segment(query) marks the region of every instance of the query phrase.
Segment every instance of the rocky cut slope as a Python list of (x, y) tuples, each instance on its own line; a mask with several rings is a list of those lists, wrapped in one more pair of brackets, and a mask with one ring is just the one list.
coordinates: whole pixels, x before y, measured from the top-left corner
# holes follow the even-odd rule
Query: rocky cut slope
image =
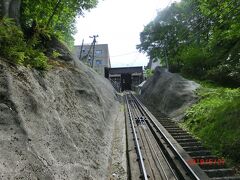
[(74, 66), (70, 63), (63, 63), (44, 73), (24, 67), (17, 67), (9, 64), (4, 59), (0, 59), (0, 179), (79, 179), (107, 179), (109, 171), (109, 163), (111, 152), (112, 132), (113, 122), (117, 115), (117, 110), (119, 105), (116, 100), (115, 91), (107, 80), (101, 77), (92, 70), (79, 62)]
[(196, 96), (195, 91), (200, 85), (196, 83), (188, 80), (184, 78), (178, 74), (171, 73), (166, 71), (167, 70), (162, 68), (158, 67), (155, 70), (154, 75), (149, 79), (145, 83), (142, 88), (140, 97), (145, 104), (153, 111), (155, 115), (160, 114), (167, 116), (176, 120), (180, 120), (184, 115), (185, 110), (190, 106), (197, 101), (198, 97)]

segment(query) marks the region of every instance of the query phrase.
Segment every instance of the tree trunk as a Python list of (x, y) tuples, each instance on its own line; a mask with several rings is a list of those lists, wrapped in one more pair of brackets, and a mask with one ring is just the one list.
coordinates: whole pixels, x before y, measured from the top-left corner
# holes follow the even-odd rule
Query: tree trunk
[(10, 4), (9, 11), (9, 17), (15, 19), (16, 22), (19, 26), (20, 22), (19, 20), (20, 18), (20, 10), (21, 0), (12, 0)]
[(49, 17), (46, 27), (50, 27), (49, 26), (51, 22), (59, 7), (62, 0), (58, 0), (54, 8), (52, 15)]
[(8, 17), (9, 15), (9, 7), (11, 0), (1, 0), (1, 17), (5, 17), (4, 16)]
[(0, 9), (1, 9), (0, 13), (1, 11), (1, 16), (4, 17), (4, 16), (6, 17), (13, 18), (19, 26), (20, 10), (21, 0), (1, 0)]

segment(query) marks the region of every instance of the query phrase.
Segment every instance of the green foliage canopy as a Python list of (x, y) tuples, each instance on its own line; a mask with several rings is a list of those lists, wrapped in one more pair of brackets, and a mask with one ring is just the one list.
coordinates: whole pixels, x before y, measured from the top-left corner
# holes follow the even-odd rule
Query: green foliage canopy
[(240, 46), (240, 27), (239, 23), (240, 17), (240, 2), (231, 0), (218, 0), (182, 0), (181, 2), (175, 3), (163, 10), (159, 12), (155, 19), (145, 26), (143, 31), (140, 34), (140, 43), (136, 48), (141, 52), (147, 53), (150, 59), (158, 58), (162, 61), (167, 58), (169, 62), (170, 71), (177, 72), (181, 72), (196, 78), (206, 79), (210, 79), (224, 84), (236, 86), (240, 86), (240, 54), (239, 50)]
[(36, 23), (40, 27), (46, 28), (55, 35), (61, 39), (66, 42), (73, 42), (72, 34), (76, 33), (75, 32), (75, 19), (77, 15), (83, 15), (83, 10), (88, 10), (95, 7), (97, 3), (97, 0), (41, 0), (22, 0), (21, 25), (23, 29), (28, 29), (32, 27), (33, 23)]
[[(70, 46), (73, 45), (73, 35), (75, 31), (75, 18), (79, 15), (83, 15), (83, 10), (88, 10), (96, 6), (98, 0), (26, 0), (18, 0), (17, 3), (13, 0), (3, 0), (0, 7), (4, 6), (7, 13), (0, 13), (0, 55), (18, 64), (22, 64), (26, 66), (30, 66), (39, 69), (48, 69), (48, 58), (45, 54), (49, 54), (48, 45), (51, 39), (57, 38), (59, 40), (66, 43)], [(16, 15), (14, 21), (8, 17), (2, 17), (9, 14), (19, 14), (20, 18)], [(10, 6), (13, 5), (21, 5), (20, 11), (18, 11)], [(57, 52), (52, 52), (52, 58), (61, 55)], [(7, 4), (11, 4), (8, 7)]]

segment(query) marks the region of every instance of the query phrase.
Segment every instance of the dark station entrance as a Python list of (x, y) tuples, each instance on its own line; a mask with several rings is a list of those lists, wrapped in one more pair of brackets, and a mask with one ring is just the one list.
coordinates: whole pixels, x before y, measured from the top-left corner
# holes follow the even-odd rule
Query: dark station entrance
[(125, 74), (121, 74), (121, 87), (122, 91), (127, 90), (132, 90), (131, 87), (132, 83), (131, 74), (127, 73)]
[(110, 81), (115, 89), (119, 92), (127, 90), (135, 90), (138, 84), (139, 85), (143, 80), (143, 70), (142, 66), (137, 66), (133, 67), (123, 67), (109, 68), (105, 68), (105, 77), (110, 80)]

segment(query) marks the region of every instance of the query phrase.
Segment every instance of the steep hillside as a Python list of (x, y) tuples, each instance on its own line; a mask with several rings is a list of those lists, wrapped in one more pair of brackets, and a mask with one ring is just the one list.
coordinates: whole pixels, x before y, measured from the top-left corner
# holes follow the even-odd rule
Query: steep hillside
[(233, 162), (239, 166), (240, 162), (240, 155), (239, 151), (240, 147), (240, 123), (239, 119), (240, 115), (240, 88), (226, 88), (222, 87), (214, 86), (210, 84), (202, 83), (201, 88), (197, 91), (200, 97), (200, 101), (189, 109), (184, 119), (184, 123), (182, 125), (193, 134), (201, 139), (204, 144), (210, 149), (217, 154), (231, 160)]
[(46, 72), (37, 71), (21, 66), (17, 67), (9, 64), (5, 59), (0, 59), (0, 162), (0, 179), (106, 179), (109, 172), (109, 166), (113, 128), (113, 123), (118, 114), (119, 105), (116, 99), (115, 92), (109, 82), (84, 65), (78, 62), (73, 65), (70, 63), (60, 62), (58, 65)]

